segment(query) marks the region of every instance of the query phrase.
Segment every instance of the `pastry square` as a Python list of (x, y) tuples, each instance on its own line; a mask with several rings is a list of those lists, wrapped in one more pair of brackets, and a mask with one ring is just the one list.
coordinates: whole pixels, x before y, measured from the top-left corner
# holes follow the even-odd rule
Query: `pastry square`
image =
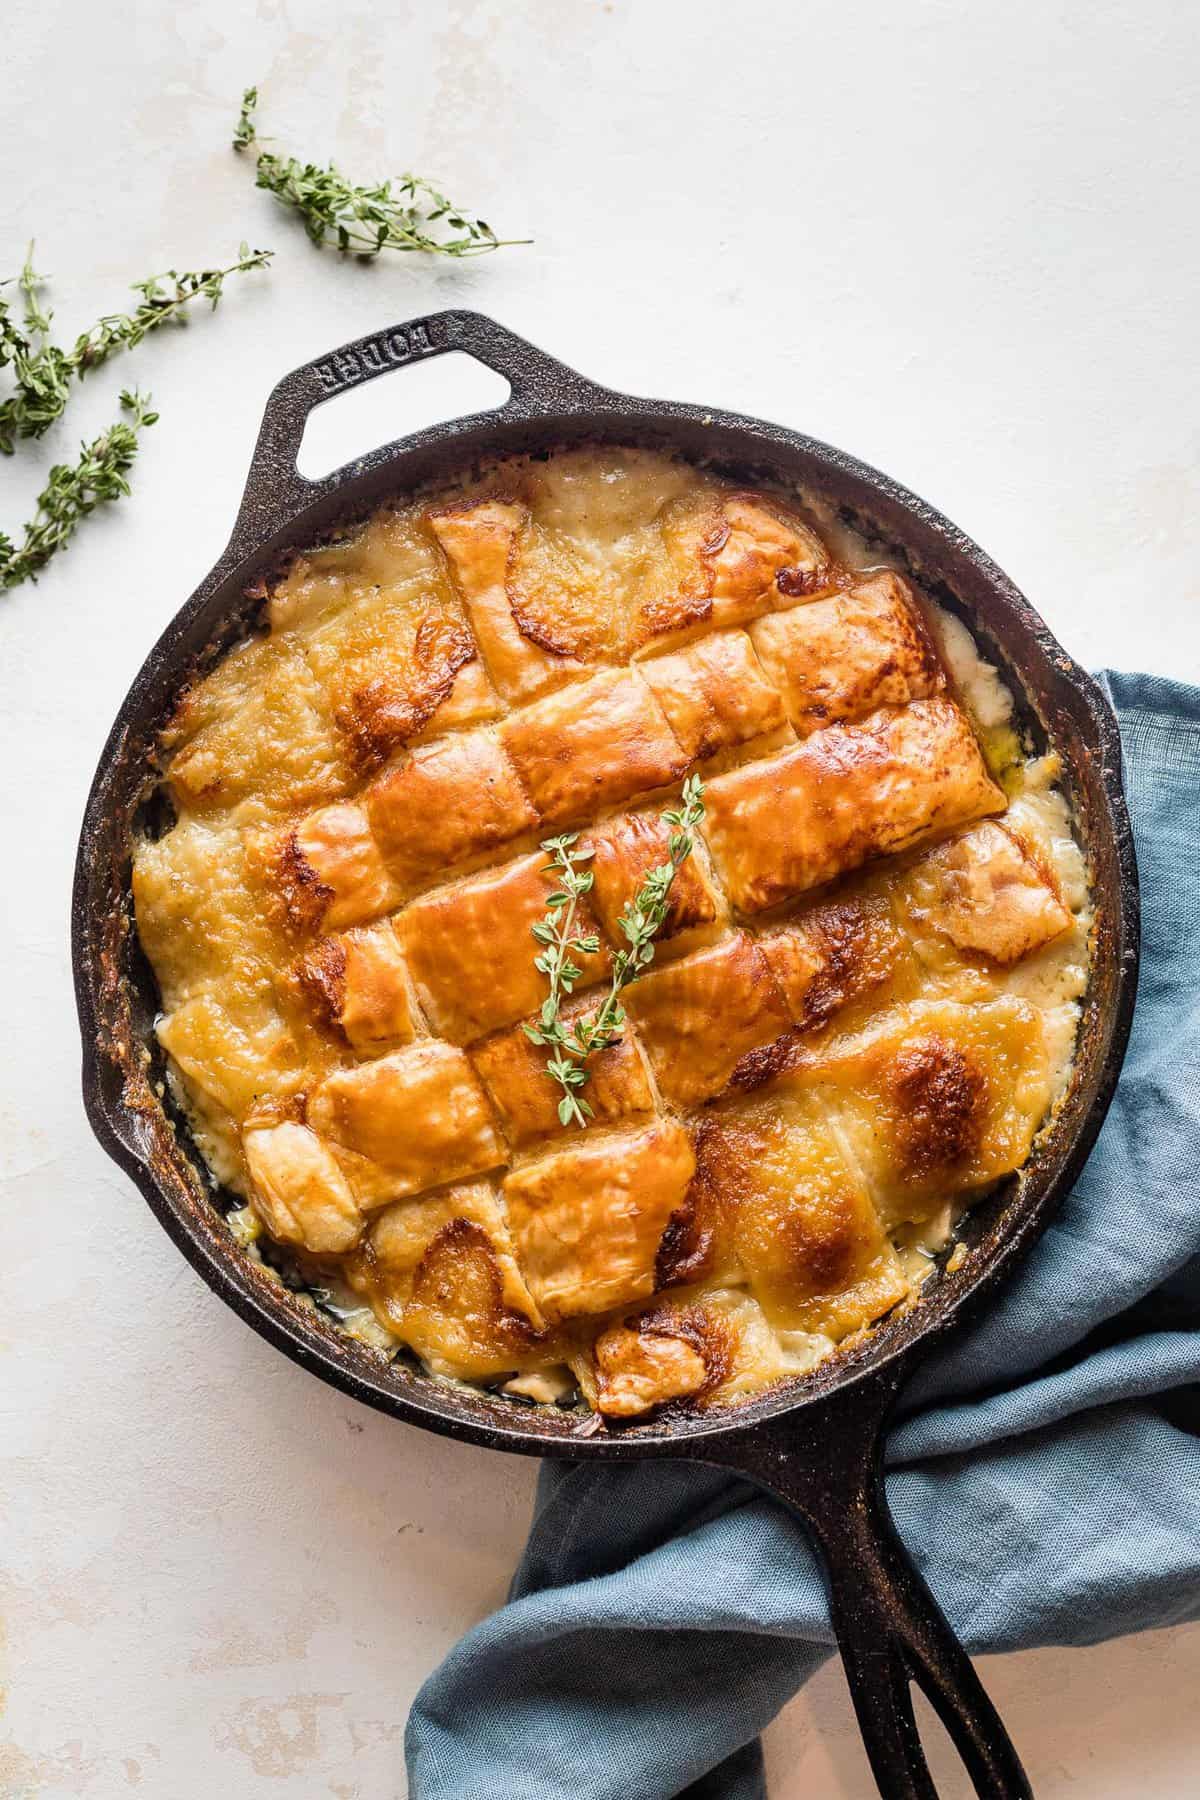
[(716, 1273), (735, 1267), (749, 1284), (769, 1320), (776, 1328), (822, 1334), (836, 1341), (876, 1319), (908, 1294), (908, 1286), (860, 1174), (847, 1163), (813, 1096), (780, 1089), (752, 1099), (726, 1103), (704, 1118), (695, 1132), (696, 1171), (684, 1213), (694, 1250), (704, 1247), (685, 1274), (694, 1280), (706, 1262)]
[(844, 893), (824, 903), (808, 907), (782, 927), (758, 938), (759, 947), (775, 978), (793, 1021), (806, 1032), (820, 1029), (849, 1004), (869, 995), (878, 997), (879, 991), (892, 981), (905, 956), (906, 944), (895, 926), (885, 895), (874, 893)]
[(389, 1206), (374, 1219), (358, 1261), (357, 1285), (367, 1294), (380, 1322), (411, 1345), (433, 1372), (479, 1380), (520, 1369), (536, 1351), (543, 1362), (548, 1354), (540, 1333), (541, 1319), (515, 1260), (507, 1223), (491, 1185), (476, 1181)]
[(405, 761), (383, 776), (366, 791), (365, 807), (383, 861), (399, 883), (410, 890), (496, 852), (538, 822), (508, 756), (493, 734), (482, 730), (451, 735), (417, 747)]
[(323, 807), (310, 814), (276, 843), (269, 875), (274, 894), (290, 929), (297, 934), (336, 930), (375, 918), (399, 905), (401, 893), (384, 864), (363, 805), (346, 800)]
[(782, 698), (765, 676), (750, 640), (743, 631), (713, 632), (680, 651), (639, 662), (639, 672), (654, 692), (683, 751), (692, 763), (699, 763), (722, 751), (786, 729), (787, 720)]
[(298, 1122), (286, 1122), (245, 1128), (242, 1139), (243, 1153), (254, 1185), (251, 1202), (272, 1237), (281, 1242), (299, 1245), (314, 1253), (344, 1253), (357, 1243), (364, 1221), (348, 1183), (331, 1151), (310, 1128)]
[(641, 1131), (616, 1137), (584, 1138), (506, 1176), (502, 1191), (521, 1269), (546, 1321), (599, 1312), (647, 1298), (654, 1289), (657, 1249), (667, 1222), (684, 1198), (695, 1164), (686, 1131), (673, 1122), (660, 1122)]
[(338, 1031), (361, 1057), (375, 1056), (412, 1041), (414, 1034), (413, 1011), (402, 948), (394, 919), (388, 918), (374, 926), (324, 938), (294, 964), (294, 974), (316, 1016)]
[(257, 867), (246, 851), (246, 841), (236, 822), (227, 815), (216, 820), (183, 816), (161, 838), (139, 840), (133, 854), (132, 883), (139, 938), (158, 978), (165, 1005), (172, 1006), (196, 992), (228, 981), (232, 948), (269, 963), (279, 953), (276, 930), (268, 917)]
[(191, 1090), (215, 1104), (236, 1121), (243, 1119), (264, 1096), (283, 1096), (294, 1092), (302, 1079), (304, 1064), (296, 1039), (279, 1011), (272, 988), (267, 984), (242, 995), (200, 991), (158, 1020), (156, 1038), (188, 1080)]
[(1061, 900), (1053, 877), (1019, 835), (994, 822), (986, 821), (928, 853), (913, 866), (904, 885), (907, 905), (915, 928), (931, 927), (958, 949), (1004, 966), (1011, 965), (1057, 938), (1073, 924), (1072, 914)]
[[(610, 941), (622, 949), (628, 943), (620, 923), (626, 905), (633, 900), (651, 871), (669, 861), (670, 829), (658, 814), (632, 814), (620, 815), (587, 836), (586, 844), (593, 849), (594, 886), (591, 897), (593, 909)], [(671, 887), (666, 918), (655, 939), (661, 943), (680, 933), (715, 922), (721, 912), (720, 902), (694, 851), (681, 863)]]
[(203, 680), (186, 690), (161, 740), (168, 754), (168, 779), (181, 804), (208, 813), (237, 804), (311, 806), (336, 793), (346, 774), (342, 743), (325, 714), (321, 687), (299, 650), (273, 639), (254, 637), (232, 649)]
[(341, 734), (349, 760), (360, 774), (368, 773), (400, 749), (426, 734), (496, 717), (501, 707), (480, 657), (476, 641), (433, 539), (410, 514), (389, 509), (376, 517), (353, 538), (317, 552), (289, 574), (272, 600), (272, 616), (281, 627), (309, 615), (303, 641), (306, 663), (321, 684), (327, 712)]
[[(436, 1032), (460, 1044), (535, 1012), (549, 992), (547, 978), (534, 965), (540, 951), (531, 929), (545, 914), (547, 898), (556, 886), (546, 855), (540, 851), (415, 900), (400, 917), (399, 928), (416, 990)], [(600, 980), (609, 965), (606, 951), (577, 958), (582, 972), (578, 987)], [(574, 914), (577, 936), (597, 934), (597, 923), (584, 898)]]
[[(558, 1120), (557, 1107), (563, 1091), (545, 1072), (550, 1051), (543, 1045), (534, 1045), (520, 1025), (491, 1035), (470, 1046), (468, 1054), (492, 1102), (508, 1142), (517, 1150), (543, 1137), (561, 1134), (565, 1129)], [(654, 1097), (633, 1027), (627, 1024), (617, 1042), (587, 1059), (588, 1081), (578, 1095), (592, 1107), (595, 1125), (654, 1111)], [(568, 1021), (598, 1004), (598, 996), (578, 996), (562, 1010)]]
[(587, 681), (560, 690), (509, 716), (499, 728), (501, 739), (541, 819), (548, 825), (562, 825), (589, 817), (597, 811), (671, 783), (685, 772), (688, 764), (655, 697), (635, 673), (607, 670)]
[(486, 499), (435, 510), (429, 514), (429, 524), (441, 545), (470, 616), (492, 676), (504, 697), (521, 704), (585, 673), (586, 666), (571, 650), (571, 639), (552, 612), (542, 616), (526, 603), (516, 581), (520, 546), (530, 520), (526, 506), (502, 499)]
[(1005, 808), (1004, 795), (990, 777), (966, 717), (952, 701), (934, 697), (899, 709), (883, 709), (858, 724), (834, 725), (814, 733), (795, 749), (715, 778), (706, 788), (706, 818), (702, 827), (718, 873), (736, 906), (748, 915), (769, 908), (861, 865), (872, 857), (912, 847), (924, 838)]
[(464, 1053), (445, 1043), (423, 1040), (383, 1058), (329, 1075), (309, 1098), (306, 1122), (324, 1139), (352, 1155), (339, 1158), (360, 1204), (368, 1207), (498, 1167), (508, 1155), (481, 1087)]
[(815, 1053), (789, 1077), (836, 1121), (841, 1141), (855, 1159), (885, 1225), (924, 1219), (953, 1197), (986, 1185), (1022, 1165), (1051, 1100), (1049, 1061), (1042, 1011), (1022, 1000), (1004, 996), (988, 1003), (920, 1002), (898, 1008), (847, 1045)]
[(780, 689), (792, 724), (802, 736), (831, 723), (860, 718), (886, 705), (899, 705), (940, 692), (944, 686), (943, 672), (905, 581), (888, 571), (841, 593), (762, 618), (750, 627), (750, 634), (766, 674)]
[(712, 625), (721, 626), (742, 623), (787, 600), (817, 592), (829, 579), (831, 566), (827, 552), (813, 531), (780, 503), (747, 493), (730, 495), (721, 501), (717, 525), (702, 554), (711, 573)]
[(768, 964), (755, 942), (743, 933), (738, 933), (640, 978), (627, 989), (623, 1000), (649, 1056), (661, 1094), (674, 1105), (691, 1106), (713, 1097), (725, 1087), (744, 1058), (788, 1032), (792, 1022)]
[(632, 1417), (675, 1399), (697, 1394), (709, 1381), (702, 1336), (698, 1344), (690, 1342), (692, 1322), (683, 1312), (673, 1314), (668, 1308), (657, 1308), (645, 1319), (609, 1328), (597, 1338), (593, 1347), (596, 1388), (595, 1406), (608, 1417)]
[(373, 1285), (398, 1324), (413, 1291), (415, 1277), (435, 1240), (455, 1225), (470, 1225), (486, 1239), (495, 1261), (502, 1303), (522, 1313), (535, 1324), (541, 1323), (515, 1259), (509, 1228), (493, 1185), (483, 1180), (445, 1187), (432, 1194), (393, 1202), (373, 1218), (368, 1235)]

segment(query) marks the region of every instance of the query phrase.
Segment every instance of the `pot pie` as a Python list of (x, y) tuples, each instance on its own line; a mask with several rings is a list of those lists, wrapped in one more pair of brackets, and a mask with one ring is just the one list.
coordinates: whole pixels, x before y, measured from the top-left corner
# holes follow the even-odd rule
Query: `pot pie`
[[(185, 692), (160, 740), (170, 828), (135, 843), (133, 878), (139, 936), (159, 982), (167, 1077), (246, 1248), (382, 1354), (413, 1353), (432, 1374), (533, 1401), (584, 1405), (611, 1421), (724, 1404), (807, 1370), (916, 1298), (970, 1200), (1021, 1166), (1067, 1085), (1087, 968), (1091, 920), (1086, 874), (1053, 758), (1034, 756), (1015, 730), (1011, 697), (964, 627), (821, 511), (645, 450), (600, 448), (506, 461), (450, 491), (399, 500), (263, 584), (258, 628)], [(542, 840), (575, 831), (595, 876), (575, 924), (592, 941), (565, 1012), (580, 1017), (607, 992), (623, 909), (669, 852), (663, 812), (698, 773), (706, 814), (673, 884), (651, 966), (628, 987), (618, 1041), (589, 1058), (588, 1126), (562, 1126), (545, 1050), (525, 1033), (548, 993), (533, 934), (554, 884)]]

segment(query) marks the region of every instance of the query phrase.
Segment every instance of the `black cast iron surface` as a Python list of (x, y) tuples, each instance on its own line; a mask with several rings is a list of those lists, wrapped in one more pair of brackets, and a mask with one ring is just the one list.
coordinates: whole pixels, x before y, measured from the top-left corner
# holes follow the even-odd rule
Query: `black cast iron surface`
[[(73, 965), (82, 1036), (84, 1102), (98, 1141), (139, 1186), (158, 1219), (202, 1276), (254, 1329), (302, 1365), (360, 1400), (414, 1424), (481, 1445), (527, 1454), (620, 1460), (676, 1456), (727, 1466), (770, 1490), (805, 1521), (829, 1571), (833, 1620), (872, 1767), (886, 1800), (927, 1800), (936, 1794), (917, 1738), (908, 1683), (915, 1678), (938, 1708), (982, 1796), (1004, 1800), (1031, 1792), (1015, 1752), (967, 1659), (896, 1537), (881, 1491), (881, 1432), (897, 1392), (917, 1361), (978, 1311), (1040, 1235), (1088, 1156), (1114, 1089), (1132, 1017), (1138, 957), (1138, 887), (1115, 721), (1100, 690), (1060, 647), (1028, 603), (980, 549), (923, 501), (845, 454), (779, 426), (690, 405), (633, 398), (596, 386), (490, 320), (454, 310), (365, 337), (289, 374), (270, 395), (233, 536), (216, 566), (159, 639), (125, 699), (102, 754), (82, 825), (73, 898)], [(449, 478), (500, 455), (602, 442), (634, 443), (684, 455), (745, 483), (768, 483), (827, 504), (966, 621), (1012, 687), (1034, 739), (1059, 754), (1091, 876), (1098, 923), (1071, 1089), (1024, 1169), (971, 1211), (962, 1232), (968, 1255), (908, 1313), (884, 1323), (853, 1351), (735, 1410), (579, 1436), (577, 1415), (454, 1390), (403, 1363), (388, 1364), (275, 1282), (231, 1238), (198, 1153), (163, 1096), (161, 1059), (153, 1031), (159, 996), (137, 942), (130, 890), (130, 845), (156, 790), (155, 740), (184, 684), (251, 627), (259, 604), (247, 592), (293, 548), (309, 544), (393, 494)], [(446, 350), (464, 350), (509, 380), (513, 392), (503, 408), (430, 428), (377, 450), (318, 483), (300, 477), (295, 460), (309, 412), (326, 399), (381, 374)]]

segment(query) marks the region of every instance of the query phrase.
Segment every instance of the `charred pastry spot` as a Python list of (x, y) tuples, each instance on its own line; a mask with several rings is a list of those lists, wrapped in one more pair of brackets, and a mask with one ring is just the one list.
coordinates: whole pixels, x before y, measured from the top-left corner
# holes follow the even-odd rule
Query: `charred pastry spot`
[(415, 1272), (409, 1306), (463, 1322), (468, 1331), (515, 1353), (525, 1351), (539, 1341), (539, 1334), (527, 1319), (504, 1303), (503, 1279), (492, 1243), (483, 1229), (468, 1219), (456, 1218), (444, 1225), (430, 1241)]
[(473, 637), (462, 626), (428, 614), (421, 621), (414, 639), (415, 680), (411, 691), (398, 686), (394, 678), (379, 676), (353, 691), (347, 703), (336, 710), (335, 723), (349, 741), (356, 767), (368, 774), (425, 728), (450, 696), (461, 669), (476, 658), (477, 652)]
[(872, 921), (859, 901), (845, 899), (823, 907), (812, 922), (826, 960), (805, 996), (802, 1025), (812, 1029), (823, 1024), (855, 993), (883, 978), (886, 968), (873, 969), (871, 965)]
[(934, 1035), (909, 1044), (898, 1053), (889, 1071), (888, 1085), (896, 1113), (896, 1125), (906, 1172), (915, 1177), (926, 1176), (963, 1160), (978, 1148), (984, 1127), (988, 1096), (987, 1074), (958, 1046)]
[(576, 659), (586, 654), (587, 647), (570, 641), (561, 630), (555, 631), (548, 622), (539, 618), (519, 600), (510, 587), (509, 591), (509, 605), (513, 620), (522, 636), (548, 653), (559, 657)]
[(837, 1196), (821, 1207), (816, 1221), (809, 1209), (796, 1209), (781, 1221), (779, 1256), (781, 1268), (797, 1270), (814, 1292), (832, 1294), (841, 1291), (852, 1282), (861, 1247), (861, 1234), (855, 1223), (852, 1209), (843, 1196)]
[(780, 592), (788, 598), (799, 598), (815, 593), (824, 585), (827, 572), (824, 568), (816, 568), (808, 569), (796, 566), (790, 566), (779, 569), (776, 576), (776, 584)]
[(331, 937), (320, 941), (294, 964), (292, 972), (299, 987), (312, 1004), (320, 1020), (328, 1027), (340, 1031), (340, 1020), (345, 1006), (347, 959), (345, 946)]
[(715, 557), (725, 546), (731, 534), (731, 525), (724, 512), (718, 508), (714, 513), (710, 522), (704, 527), (700, 541), (700, 554), (706, 557)]
[(703, 1384), (688, 1397), (688, 1402), (693, 1405), (705, 1398), (726, 1380), (733, 1366), (734, 1348), (733, 1335), (728, 1321), (699, 1304), (678, 1309), (663, 1307), (648, 1310), (629, 1322), (631, 1327), (644, 1336), (680, 1339), (696, 1351), (704, 1365), (705, 1373)]
[(300, 847), (296, 831), (292, 830), (285, 836), (268, 868), (271, 878), (271, 900), (287, 927), (298, 935), (310, 933), (319, 929), (325, 914), (335, 897), (334, 890), (321, 881)]
[(802, 1027), (793, 1027), (771, 1043), (750, 1051), (735, 1065), (729, 1080), (730, 1087), (743, 1092), (750, 1092), (768, 1083), (794, 1066), (802, 1052)]
[(634, 638), (638, 646), (643, 645), (660, 636), (709, 619), (714, 608), (710, 590), (711, 584), (693, 580), (682, 583), (677, 591), (669, 597), (652, 600), (643, 605), (639, 615), (639, 625)]
[[(658, 1289), (690, 1283), (702, 1277), (711, 1259), (714, 1237), (712, 1229), (700, 1223), (693, 1193), (690, 1187), (685, 1202), (669, 1218), (658, 1247), (655, 1268), (655, 1285)], [(697, 1178), (693, 1176), (693, 1188)]]
[(727, 1134), (719, 1118), (708, 1116), (694, 1128), (692, 1143), (695, 1165), (682, 1205), (671, 1215), (660, 1241), (656, 1267), (656, 1286), (663, 1287), (689, 1284), (705, 1277), (713, 1272), (718, 1236), (729, 1207), (737, 1205), (728, 1160)]

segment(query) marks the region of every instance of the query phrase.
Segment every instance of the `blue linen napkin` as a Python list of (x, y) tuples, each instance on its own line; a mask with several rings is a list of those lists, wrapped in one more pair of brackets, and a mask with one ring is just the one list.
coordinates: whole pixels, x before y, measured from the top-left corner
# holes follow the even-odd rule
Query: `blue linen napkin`
[[(1200, 1616), (1200, 964), (1200, 690), (1148, 676), (1110, 673), (1101, 678), (1119, 716), (1142, 884), (1144, 944), (1137, 1014), (1119, 1089), (1099, 1141), (1075, 1189), (1017, 1278), (975, 1328), (917, 1374), (888, 1445), (887, 1493), (901, 1536), (971, 1652), (1081, 1643)], [(758, 1734), (832, 1650), (822, 1579), (804, 1532), (782, 1508), (730, 1476), (670, 1461), (638, 1465), (543, 1464), (532, 1531), (506, 1606), (464, 1638), (418, 1694), (405, 1738), (412, 1800), (763, 1800), (765, 1786)]]

